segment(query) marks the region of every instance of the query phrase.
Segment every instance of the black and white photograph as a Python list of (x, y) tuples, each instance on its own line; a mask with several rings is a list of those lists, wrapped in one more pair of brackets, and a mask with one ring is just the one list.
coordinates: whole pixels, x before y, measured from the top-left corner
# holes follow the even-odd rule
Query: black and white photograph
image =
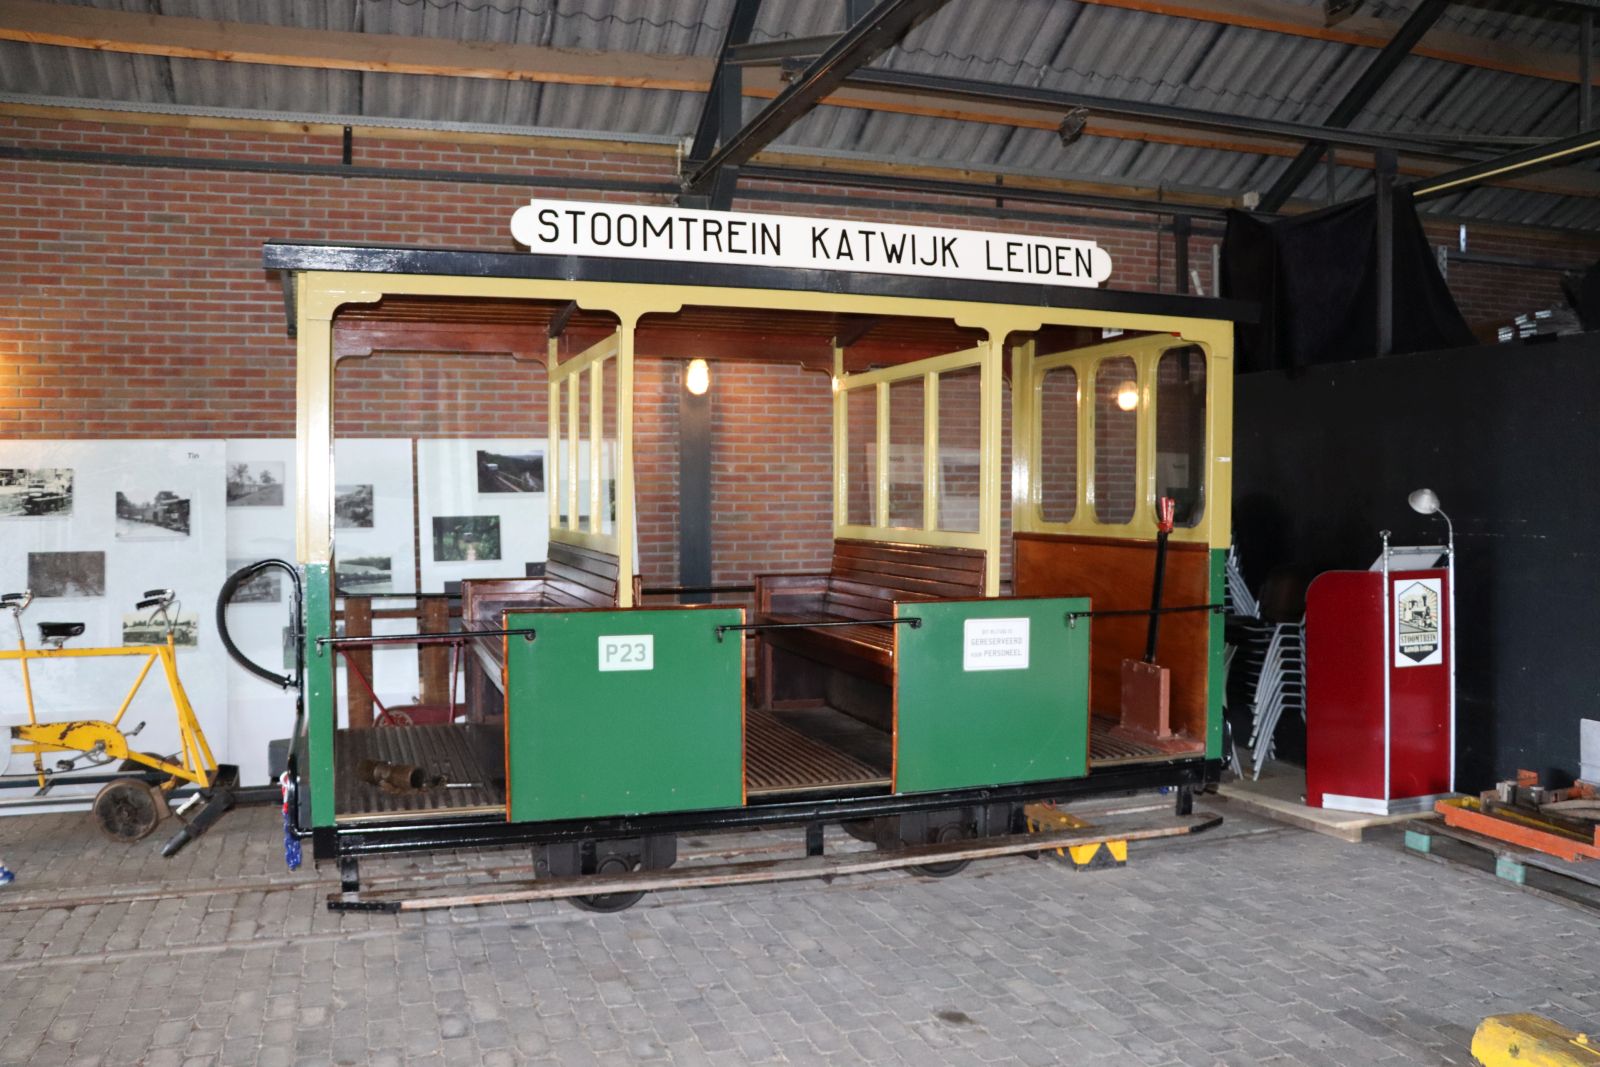
[(371, 529), (374, 525), (374, 484), (336, 484), (334, 503), (335, 529)]
[(29, 552), (27, 588), (38, 598), (101, 597), (105, 595), (105, 553), (100, 551), (66, 551), (62, 552)]
[(391, 557), (360, 556), (351, 558), (342, 558), (337, 561), (336, 568), (339, 593), (353, 595), (367, 595), (377, 593), (388, 593), (393, 591), (393, 570)]
[(0, 517), (64, 516), (72, 512), (74, 471), (70, 468), (0, 468)]
[(476, 451), (476, 465), (477, 487), (479, 493), (535, 493), (544, 491), (544, 457), (542, 453), (507, 454), (481, 449)]
[(279, 507), (285, 504), (285, 464), (281, 461), (232, 462), (227, 465), (226, 496), (228, 507)]
[(499, 516), (446, 516), (433, 518), (433, 559), (438, 562), (468, 562), (501, 559), (501, 537)]
[[(251, 603), (279, 603), (282, 598), (282, 572), (275, 569), (268, 569), (260, 572), (237, 588), (230, 603), (234, 604)], [(247, 559), (231, 559), (226, 562), (229, 575), (234, 574), (255, 561)]]
[(117, 540), (170, 540), (190, 537), (191, 526), (191, 500), (187, 495), (168, 489), (160, 489), (152, 492), (118, 491), (115, 496), (116, 529), (115, 536)]
[[(160, 614), (147, 611), (124, 615), (122, 621), (122, 645), (165, 645), (167, 633), (167, 619)], [(174, 643), (177, 647), (192, 648), (198, 646), (198, 612), (179, 612), (173, 630)]]

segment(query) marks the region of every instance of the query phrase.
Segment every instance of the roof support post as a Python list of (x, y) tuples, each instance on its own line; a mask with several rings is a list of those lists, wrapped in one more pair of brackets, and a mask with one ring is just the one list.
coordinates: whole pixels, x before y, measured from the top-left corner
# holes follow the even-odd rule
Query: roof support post
[(1579, 132), (1587, 131), (1593, 127), (1592, 102), (1592, 65), (1594, 41), (1594, 17), (1592, 12), (1584, 11), (1580, 17), (1579, 86)]
[[(1375, 57), (1334, 108), (1324, 125), (1342, 128), (1348, 127), (1437, 20), (1447, 5), (1449, 0), (1421, 0), (1391, 40)], [(1260, 203), (1260, 211), (1276, 212), (1306, 178), (1327, 146), (1319, 141), (1307, 144), (1263, 196)]]
[[(712, 584), (712, 508), (711, 504), (712, 396), (710, 391), (697, 395), (682, 387), (677, 390), (679, 410), (679, 557), (678, 580), (681, 586), (703, 588)], [(712, 598), (702, 594), (687, 594), (680, 599), (684, 603), (708, 603)]]
[(1376, 299), (1376, 354), (1383, 357), (1393, 351), (1394, 278), (1394, 209), (1397, 162), (1395, 153), (1385, 150), (1377, 153), (1375, 158), (1376, 202), (1375, 247)]
[(1189, 259), (1191, 227), (1190, 218), (1186, 215), (1176, 215), (1172, 221), (1172, 227), (1174, 243), (1174, 251), (1175, 291), (1181, 294), (1189, 293)]
[[(919, 20), (942, 6), (947, 0), (881, 0), (865, 17), (855, 23), (749, 122), (724, 137), (719, 149), (687, 172), (683, 185), (686, 194), (705, 196), (716, 186), (721, 171), (744, 164), (789, 128), (844, 82), (850, 73), (894, 45)], [(731, 69), (731, 65), (724, 63), (722, 70)]]

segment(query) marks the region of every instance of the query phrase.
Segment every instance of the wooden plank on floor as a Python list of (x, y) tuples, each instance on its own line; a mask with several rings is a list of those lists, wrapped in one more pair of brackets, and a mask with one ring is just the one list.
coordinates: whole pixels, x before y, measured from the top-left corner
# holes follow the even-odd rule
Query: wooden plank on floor
[(432, 889), (419, 886), (360, 893), (334, 893), (327, 898), (330, 908), (412, 911), (569, 898), (581, 896), (700, 887), (768, 883), (833, 877), (923, 865), (1058, 849), (1113, 840), (1132, 841), (1178, 836), (1202, 831), (1221, 823), (1221, 817), (1206, 814), (1119, 823), (1113, 820), (1095, 828), (1052, 834), (1019, 834), (971, 841), (842, 855), (697, 866), (663, 870), (505, 883), (483, 888), (456, 886)]

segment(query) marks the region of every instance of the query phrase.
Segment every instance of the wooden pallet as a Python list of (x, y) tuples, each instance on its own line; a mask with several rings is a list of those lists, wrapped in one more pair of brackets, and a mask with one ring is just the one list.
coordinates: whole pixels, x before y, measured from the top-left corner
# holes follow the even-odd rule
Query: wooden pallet
[(1535, 850), (1522, 847), (1463, 828), (1440, 823), (1431, 823), (1405, 832), (1405, 847), (1414, 854), (1443, 863), (1472, 867), (1535, 893), (1594, 910), (1600, 911), (1600, 860), (1565, 861)]

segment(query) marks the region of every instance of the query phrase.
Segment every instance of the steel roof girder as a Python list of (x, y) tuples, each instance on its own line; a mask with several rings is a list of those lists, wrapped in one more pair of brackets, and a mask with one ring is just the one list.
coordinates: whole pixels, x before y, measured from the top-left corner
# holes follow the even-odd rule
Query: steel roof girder
[[(1325, 125), (1343, 128), (1349, 126), (1438, 19), (1448, 5), (1450, 0), (1421, 0), (1392, 39), (1372, 60), (1330, 113)], [(1277, 211), (1308, 176), (1327, 147), (1326, 142), (1309, 142), (1261, 197), (1260, 208), (1266, 211)]]
[(720, 147), (686, 176), (683, 184), (686, 192), (702, 194), (714, 185), (719, 170), (742, 165), (778, 137), (842, 83), (849, 74), (895, 44), (917, 22), (942, 6), (948, 0), (881, 0), (866, 16), (853, 24), (751, 120), (726, 137)]

